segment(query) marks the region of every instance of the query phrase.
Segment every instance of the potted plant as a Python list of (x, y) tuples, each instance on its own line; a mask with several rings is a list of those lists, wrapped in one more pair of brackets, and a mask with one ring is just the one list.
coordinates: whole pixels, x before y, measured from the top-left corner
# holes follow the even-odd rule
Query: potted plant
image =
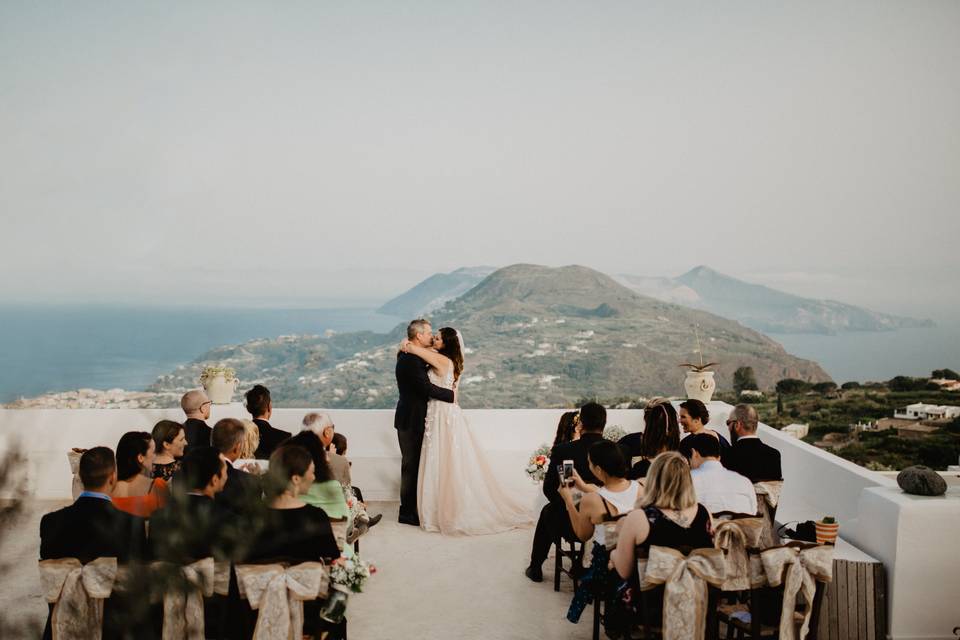
[(229, 404), (240, 381), (236, 377), (234, 369), (226, 366), (208, 366), (203, 369), (199, 381), (211, 402), (215, 404)]
[(827, 516), (815, 522), (816, 537), (818, 544), (835, 544), (838, 536), (839, 524), (834, 516)]
[(694, 399), (699, 400), (705, 404), (709, 403), (716, 388), (716, 382), (714, 378), (714, 372), (708, 369), (719, 363), (713, 362), (704, 363), (701, 343), (697, 326), (694, 326), (695, 335), (697, 344), (697, 352), (699, 356), (699, 365), (690, 363), (684, 363), (679, 366), (688, 368), (684, 385), (688, 399)]

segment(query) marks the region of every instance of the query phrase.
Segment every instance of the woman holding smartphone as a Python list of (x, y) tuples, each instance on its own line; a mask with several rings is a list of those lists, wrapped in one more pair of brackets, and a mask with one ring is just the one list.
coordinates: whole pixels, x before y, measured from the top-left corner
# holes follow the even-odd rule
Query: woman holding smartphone
[[(641, 494), (641, 486), (637, 481), (627, 479), (628, 464), (623, 452), (617, 444), (606, 440), (600, 440), (591, 446), (588, 453), (589, 469), (601, 484), (595, 491), (584, 493), (579, 505), (575, 504), (572, 485), (577, 477), (573, 471), (569, 480), (565, 479), (558, 491), (566, 506), (574, 533), (582, 541), (593, 539), (593, 549), (590, 567), (582, 578), (567, 613), (567, 619), (574, 623), (578, 622), (584, 609), (592, 600), (597, 588), (601, 590), (602, 596), (607, 602), (606, 611), (611, 612), (617, 609), (614, 600), (619, 580), (614, 572), (608, 570), (609, 554), (606, 545), (606, 528), (603, 523), (612, 521), (632, 510)], [(604, 623), (614, 629), (614, 616), (608, 614)]]

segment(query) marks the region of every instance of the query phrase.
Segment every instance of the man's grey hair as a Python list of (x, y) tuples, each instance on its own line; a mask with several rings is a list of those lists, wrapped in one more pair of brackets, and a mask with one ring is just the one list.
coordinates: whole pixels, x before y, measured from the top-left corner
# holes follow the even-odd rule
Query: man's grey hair
[(312, 412), (305, 415), (302, 422), (303, 426), (303, 430), (308, 430), (320, 435), (326, 427), (332, 427), (334, 424), (329, 414), (322, 412)]
[(740, 421), (742, 423), (744, 430), (750, 433), (756, 433), (759, 421), (757, 412), (755, 408), (748, 404), (738, 404), (732, 410), (728, 419)]
[(429, 320), (421, 318), (410, 322), (407, 328), (407, 338), (412, 341), (418, 334), (423, 333), (426, 328), (431, 324)]

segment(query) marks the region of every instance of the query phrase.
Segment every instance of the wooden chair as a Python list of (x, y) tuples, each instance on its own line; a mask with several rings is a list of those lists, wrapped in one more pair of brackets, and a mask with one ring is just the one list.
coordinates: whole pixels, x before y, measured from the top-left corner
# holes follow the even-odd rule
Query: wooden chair
[[(242, 638), (252, 637), (257, 621), (259, 613), (251, 606), (242, 593), (242, 586), (238, 585), (239, 589), (235, 593), (231, 588), (231, 599), (233, 606), (230, 614), (237, 618), (235, 628), (232, 633)], [(305, 564), (302, 560), (285, 557), (262, 559), (237, 565), (236, 570), (240, 570), (246, 566), (280, 565), (287, 569)], [(298, 638), (321, 638), (319, 637), (346, 639), (346, 620), (335, 628), (322, 629), (318, 628), (315, 636), (305, 634), (302, 630), (294, 630), (293, 635)], [(321, 596), (312, 601), (304, 601), (305, 607), (304, 618), (305, 628), (311, 622), (320, 624), (319, 618), (314, 618), (314, 614), (318, 614), (319, 610), (311, 611), (315, 607), (305, 606), (311, 603), (321, 603), (325, 598)], [(315, 564), (324, 564), (320, 562)]]
[[(665, 586), (661, 585), (651, 589), (640, 589), (639, 596), (640, 606), (639, 625), (642, 630), (644, 640), (663, 637), (662, 615), (663, 601)], [(715, 640), (718, 636), (719, 625), (716, 615), (717, 605), (719, 601), (720, 589), (708, 583), (708, 600), (706, 609), (705, 636), (708, 640)], [(637, 547), (638, 581), (643, 582), (646, 564), (649, 554), (649, 549)], [(688, 556), (697, 549), (687, 546), (683, 546), (677, 549), (683, 556)], [(636, 624), (636, 620), (629, 625), (631, 629), (626, 629), (624, 637), (631, 638), (630, 631)]]
[[(782, 601), (783, 585), (777, 588), (756, 586), (751, 588), (745, 603), (738, 606), (719, 605), (717, 613), (718, 620), (726, 625), (726, 638), (740, 640), (745, 639), (776, 638), (779, 634), (779, 626), (764, 624), (764, 606), (774, 606)], [(805, 607), (809, 607), (811, 612), (809, 629), (806, 639), (816, 640), (820, 614), (827, 581), (816, 578), (816, 589), (812, 602), (803, 603)], [(816, 547), (819, 545), (799, 542), (791, 542), (781, 547), (807, 549)], [(731, 615), (738, 611), (747, 611), (750, 615), (750, 621), (746, 622)], [(799, 624), (804, 616), (795, 610), (793, 614), (795, 624)], [(776, 594), (776, 597), (764, 597), (766, 594)], [(763, 553), (754, 549), (753, 553), (758, 554)], [(779, 619), (782, 614), (774, 617)]]
[[(558, 592), (560, 588), (561, 573), (567, 575), (573, 582), (573, 587), (575, 592), (579, 585), (579, 576), (582, 571), (582, 561), (584, 550), (584, 543), (578, 540), (572, 540), (565, 538), (562, 534), (558, 534), (555, 538), (553, 542), (555, 549), (554, 584), (554, 591)], [(565, 569), (563, 563), (563, 558), (569, 558), (571, 563), (570, 569)], [(569, 546), (564, 548), (565, 541)]]

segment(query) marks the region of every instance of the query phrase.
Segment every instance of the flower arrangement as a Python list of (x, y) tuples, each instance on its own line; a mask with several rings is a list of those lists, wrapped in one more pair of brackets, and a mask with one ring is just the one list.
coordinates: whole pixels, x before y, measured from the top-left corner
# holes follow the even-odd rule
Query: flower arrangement
[(549, 445), (543, 444), (533, 452), (525, 469), (525, 471), (533, 482), (542, 482), (545, 476), (549, 464), (551, 449)]
[(330, 567), (330, 578), (332, 583), (348, 589), (354, 593), (360, 593), (367, 579), (377, 571), (374, 565), (355, 556), (350, 558), (342, 557), (335, 559)]
[(603, 438), (610, 441), (617, 442), (625, 436), (627, 435), (625, 430), (620, 425), (608, 425), (603, 432)]
[(202, 386), (219, 376), (223, 377), (225, 381), (230, 382), (236, 378), (236, 373), (233, 368), (224, 366), (207, 366), (202, 371), (199, 381)]

